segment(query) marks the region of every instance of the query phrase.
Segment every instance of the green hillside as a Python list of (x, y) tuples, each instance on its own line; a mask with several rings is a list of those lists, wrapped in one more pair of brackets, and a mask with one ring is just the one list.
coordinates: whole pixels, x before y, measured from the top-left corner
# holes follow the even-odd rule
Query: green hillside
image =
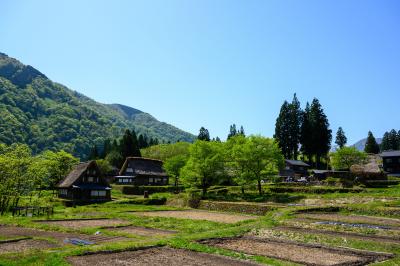
[(151, 115), (130, 107), (116, 104), (110, 105), (99, 103), (87, 97), (60, 84), (53, 82), (33, 67), (26, 65), (0, 52), (0, 143), (10, 144), (17, 142), (28, 144), (36, 153), (46, 149), (55, 150), (63, 149), (82, 158), (86, 156), (93, 144), (102, 144), (105, 138), (119, 137), (125, 129), (135, 129), (135, 131), (163, 141), (192, 141), (195, 136), (166, 123), (160, 122)]

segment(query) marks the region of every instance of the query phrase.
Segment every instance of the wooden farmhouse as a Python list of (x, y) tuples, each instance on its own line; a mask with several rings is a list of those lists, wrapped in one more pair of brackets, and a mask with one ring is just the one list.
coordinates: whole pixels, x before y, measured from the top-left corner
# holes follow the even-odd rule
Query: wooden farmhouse
[(125, 161), (120, 171), (119, 175), (114, 178), (116, 184), (126, 185), (145, 186), (150, 186), (152, 185), (157, 186), (168, 185), (169, 178), (167, 174), (163, 168), (163, 162), (159, 160), (137, 157), (128, 157)]
[(310, 167), (311, 166), (307, 164), (302, 161), (296, 160), (285, 160), (285, 168), (280, 171), (280, 176), (287, 177), (304, 177), (308, 176), (308, 170)]
[(100, 202), (107, 201), (111, 200), (111, 188), (108, 183), (103, 176), (95, 161), (90, 161), (88, 162), (80, 163), (57, 185), (59, 197), (74, 202), (78, 203), (95, 202)]
[(396, 150), (392, 151), (386, 151), (381, 153), (380, 156), (382, 158), (383, 168), (384, 172), (392, 176), (400, 176), (400, 150)]

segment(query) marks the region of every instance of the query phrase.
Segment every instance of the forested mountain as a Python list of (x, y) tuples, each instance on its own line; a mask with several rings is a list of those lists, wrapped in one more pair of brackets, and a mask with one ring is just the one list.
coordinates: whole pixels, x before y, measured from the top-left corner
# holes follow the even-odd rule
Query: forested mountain
[(166, 123), (160, 122), (151, 115), (130, 107), (117, 104), (108, 105), (99, 103), (87, 97), (60, 84), (51, 81), (43, 74), (31, 66), (23, 64), (17, 60), (9, 57), (5, 54), (0, 53), (0, 143), (10, 144), (17, 142), (28, 144), (35, 153), (46, 149), (53, 150), (64, 150), (82, 158), (86, 157), (93, 144), (102, 144), (106, 138), (120, 137), (125, 129), (133, 129), (139, 134), (145, 134), (150, 137), (157, 138), (161, 141), (193, 141), (195, 136)]

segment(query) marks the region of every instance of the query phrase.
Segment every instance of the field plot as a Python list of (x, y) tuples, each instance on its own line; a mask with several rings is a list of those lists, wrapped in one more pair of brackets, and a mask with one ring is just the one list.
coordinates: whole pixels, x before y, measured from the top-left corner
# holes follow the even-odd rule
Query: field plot
[(0, 236), (7, 237), (37, 237), (50, 238), (54, 238), (58, 243), (63, 244), (66, 239), (80, 239), (91, 242), (95, 243), (114, 242), (129, 240), (129, 238), (123, 237), (108, 236), (98, 235), (89, 235), (81, 234), (67, 233), (55, 231), (47, 231), (35, 229), (21, 227), (11, 226), (4, 226), (0, 225)]
[(220, 266), (252, 266), (259, 265), (251, 262), (232, 259), (220, 256), (179, 249), (174, 249), (166, 247), (149, 248), (140, 250), (114, 253), (104, 253), (81, 256), (69, 257), (67, 260), (73, 265), (79, 266), (94, 265), (102, 266), (117, 265), (135, 265), (140, 266), (144, 265), (161, 266), (169, 265), (178, 266), (184, 265), (189, 266), (222, 265)]
[(51, 225), (56, 225), (70, 228), (74, 228), (95, 227), (100, 227), (113, 226), (128, 225), (129, 223), (128, 221), (120, 219), (72, 219), (68, 220), (54, 220), (40, 221), (38, 222), (43, 223)]
[[(388, 243), (400, 244), (400, 237), (390, 236), (365, 235), (356, 233), (344, 232), (333, 231), (327, 230), (312, 229), (308, 228), (294, 227), (279, 227), (272, 229), (275, 231), (283, 231), (299, 233), (304, 234), (313, 234), (345, 238), (362, 240), (367, 241), (376, 241)], [(259, 231), (261, 232), (257, 232), (262, 236), (263, 234), (263, 230)]]
[(382, 261), (391, 258), (391, 254), (376, 253), (349, 249), (324, 247), (319, 245), (304, 244), (290, 241), (267, 239), (259, 239), (252, 237), (243, 237), (239, 238), (227, 238), (204, 240), (201, 243), (221, 248), (253, 255), (265, 256), (309, 265), (320, 266), (347, 265), (365, 265), (377, 261)]
[(222, 223), (235, 223), (243, 221), (256, 219), (260, 217), (256, 216), (236, 214), (232, 214), (216, 212), (196, 210), (187, 210), (183, 211), (163, 211), (141, 212), (134, 212), (133, 214), (141, 216), (158, 217), (168, 217), (186, 219), (201, 220), (205, 220)]
[(175, 231), (163, 230), (159, 229), (149, 228), (134, 226), (124, 226), (124, 227), (104, 228), (111, 231), (127, 233), (129, 234), (143, 236), (153, 236), (157, 237), (164, 236), (168, 236), (178, 233)]
[(389, 218), (381, 217), (368, 216), (356, 215), (345, 215), (334, 213), (309, 213), (305, 214), (300, 214), (296, 217), (302, 218), (319, 220), (330, 221), (340, 222), (353, 223), (357, 223), (368, 224), (388, 226), (395, 227), (400, 227), (400, 219)]
[(0, 254), (15, 252), (21, 252), (38, 249), (47, 249), (59, 247), (59, 246), (48, 241), (42, 240), (24, 239), (20, 239), (22, 240), (18, 240), (4, 241), (0, 242)]

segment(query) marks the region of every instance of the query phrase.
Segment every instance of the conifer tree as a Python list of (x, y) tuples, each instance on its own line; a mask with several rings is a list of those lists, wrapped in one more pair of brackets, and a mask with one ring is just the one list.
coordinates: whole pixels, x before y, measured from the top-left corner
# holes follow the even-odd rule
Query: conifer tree
[(241, 126), (239, 131), (238, 134), (244, 136), (245, 136), (245, 132), (243, 126)]
[(398, 137), (397, 133), (395, 129), (392, 129), (389, 133), (389, 140), (390, 146), (390, 150), (397, 150), (399, 148), (399, 144)]
[(279, 147), (280, 147), (285, 158), (287, 159), (291, 158), (290, 145), (290, 124), (289, 107), (289, 103), (285, 100), (281, 107), (279, 115), (276, 121), (275, 128), (275, 132), (274, 137), (278, 143)]
[(99, 159), (99, 154), (98, 150), (97, 145), (93, 145), (92, 150), (91, 148), (90, 154), (88, 159), (90, 160), (94, 160)]
[(303, 113), (302, 120), (301, 132), (300, 136), (301, 152), (308, 157), (308, 161), (310, 165), (312, 164), (313, 150), (312, 128), (311, 121), (311, 112), (309, 103), (307, 102), (305, 109)]
[(376, 140), (371, 131), (369, 131), (364, 151), (367, 153), (378, 154), (380, 150), (378, 143), (377, 144)]
[(201, 140), (206, 141), (210, 141), (210, 138), (209, 131), (203, 127), (201, 127), (199, 132), (198, 139)]
[(343, 127), (339, 127), (337, 132), (336, 137), (335, 143), (340, 147), (338, 148), (342, 148), (346, 145), (347, 141), (347, 136), (346, 138), (345, 133), (342, 128)]
[(391, 145), (390, 141), (389, 132), (385, 132), (382, 140), (381, 147), (381, 151), (387, 151), (391, 149)]
[(231, 139), (230, 138), (235, 136), (239, 133), (238, 132), (236, 128), (236, 125), (234, 124), (230, 126), (230, 130), (229, 133), (227, 137), (227, 139)]
[(299, 100), (298, 99), (296, 93), (295, 93), (293, 97), (292, 103), (289, 106), (289, 144), (290, 158), (295, 159), (297, 159), (299, 147), (301, 131), (302, 113)]

